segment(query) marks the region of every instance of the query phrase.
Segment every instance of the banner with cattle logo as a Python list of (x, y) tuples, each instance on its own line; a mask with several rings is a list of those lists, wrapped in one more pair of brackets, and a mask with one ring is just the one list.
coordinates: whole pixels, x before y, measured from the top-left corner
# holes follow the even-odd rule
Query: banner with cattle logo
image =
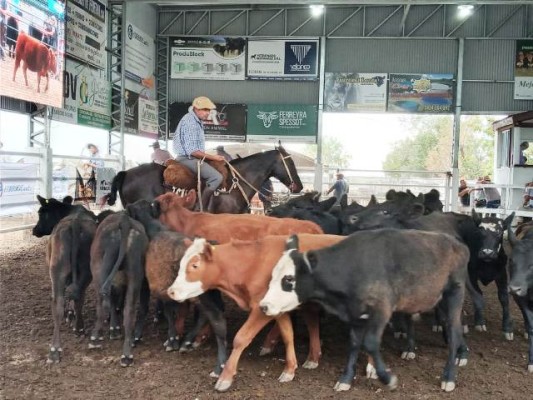
[[(246, 138), (246, 105), (242, 104), (226, 104), (216, 103), (217, 109), (212, 111), (207, 121), (204, 121), (205, 136), (206, 140), (221, 141), (244, 142)], [(179, 122), (186, 113), (190, 111), (191, 103), (174, 103), (169, 106), (168, 114), (169, 116), (169, 137), (173, 138)]]
[(173, 79), (201, 79), (224, 80), (245, 80), (245, 62), (246, 40), (241, 37), (232, 38), (220, 36), (209, 36), (207, 37), (175, 37), (170, 39), (171, 52), (170, 77)]
[(128, 21), (126, 24), (126, 48), (124, 64), (125, 66), (125, 76), (135, 82), (136, 82), (149, 89), (153, 88), (155, 84), (154, 72), (155, 70), (155, 46), (154, 39), (146, 33)]
[(248, 45), (247, 68), (247, 77), (250, 79), (270, 79), (293, 80), (318, 80), (318, 40), (303, 40), (249, 40)]
[(52, 118), (59, 121), (76, 124), (95, 127), (107, 130), (111, 128), (111, 84), (105, 79), (100, 76), (102, 71), (91, 68), (76, 61), (68, 59), (66, 63), (66, 68), (63, 74), (64, 85), (63, 86), (64, 104), (63, 108), (53, 108)]
[[(65, 1), (45, 0), (2, 0), (1, 20), (2, 42), (0, 46), (0, 95), (6, 96), (36, 103), (57, 107), (61, 107), (63, 102), (63, 84), (64, 54)], [(33, 60), (36, 65), (27, 71), (23, 71), (29, 60)], [(21, 50), (15, 57), (15, 49), (18, 43)]]
[(158, 134), (158, 105), (157, 101), (149, 100), (143, 98), (139, 98), (138, 108), (139, 108), (138, 114), (139, 118), (138, 127), (139, 135), (152, 138), (157, 140)]
[(354, 112), (362, 111), (366, 112), (371, 111), (386, 111), (387, 89), (387, 73), (325, 73), (325, 79), (324, 102), (324, 111), (339, 112), (351, 111)]
[(390, 74), (388, 92), (388, 111), (396, 112), (419, 113), (449, 113), (453, 112), (454, 87), (454, 74)]
[(281, 140), (305, 143), (316, 143), (316, 139), (318, 126), (318, 107), (315, 105), (274, 105), (270, 104), (260, 105), (248, 105), (247, 128), (247, 140), (253, 142), (260, 142)]
[(105, 69), (107, 61), (107, 54), (105, 49), (107, 40), (106, 7), (105, 2), (94, 0), (72, 0), (67, 2), (66, 8), (67, 12), (66, 34), (66, 52), (67, 54), (93, 66), (98, 68)]
[(523, 100), (533, 100), (533, 40), (516, 40), (516, 52), (514, 64), (515, 85), (514, 86), (514, 99)]

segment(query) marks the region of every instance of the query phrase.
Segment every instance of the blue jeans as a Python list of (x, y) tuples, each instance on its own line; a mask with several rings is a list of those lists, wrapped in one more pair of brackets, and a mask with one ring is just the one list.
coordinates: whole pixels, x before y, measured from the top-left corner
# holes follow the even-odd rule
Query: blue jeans
[[(222, 175), (215, 169), (205, 162), (201, 166), (200, 173), (202, 178), (206, 180), (206, 185), (212, 190), (216, 190), (222, 182)], [(175, 160), (181, 163), (194, 172), (196, 177), (197, 171), (197, 167), (199, 159), (193, 157), (189, 159), (188, 157), (184, 156), (177, 156)]]

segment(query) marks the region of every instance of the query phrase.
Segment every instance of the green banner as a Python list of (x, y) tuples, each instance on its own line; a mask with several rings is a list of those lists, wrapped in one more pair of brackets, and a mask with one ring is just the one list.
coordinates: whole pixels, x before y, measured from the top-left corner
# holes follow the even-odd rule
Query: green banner
[(316, 143), (318, 120), (318, 109), (317, 105), (303, 105), (299, 104), (295, 105), (256, 104), (252, 105), (248, 105), (247, 118), (247, 141), (269, 141), (276, 140), (311, 143)]

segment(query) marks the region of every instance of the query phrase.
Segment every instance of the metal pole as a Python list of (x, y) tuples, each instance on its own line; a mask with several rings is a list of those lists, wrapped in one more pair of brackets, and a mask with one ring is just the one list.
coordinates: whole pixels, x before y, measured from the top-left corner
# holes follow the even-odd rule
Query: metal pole
[(459, 179), (459, 169), (458, 165), (459, 159), (460, 131), (462, 100), (462, 94), (464, 50), (464, 38), (459, 38), (457, 65), (456, 96), (453, 130), (452, 168), (452, 184), (451, 203), (453, 212), (458, 210), (458, 198), (457, 194)]
[(326, 36), (320, 36), (320, 60), (319, 83), (318, 106), (317, 147), (317, 154), (315, 170), (315, 174), (314, 189), (321, 193), (322, 191), (323, 166), (322, 161), (322, 142), (323, 120), (323, 102), (324, 94), (325, 72), (326, 48)]

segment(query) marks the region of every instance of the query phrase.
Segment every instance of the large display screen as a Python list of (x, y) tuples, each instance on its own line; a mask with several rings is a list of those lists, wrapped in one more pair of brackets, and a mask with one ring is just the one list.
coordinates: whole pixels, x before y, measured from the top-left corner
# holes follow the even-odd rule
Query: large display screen
[(62, 107), (63, 101), (63, 81), (65, 38), (65, 1), (55, 0), (5, 0), (0, 2), (0, 22), (3, 32), (0, 50), (0, 95), (57, 107)]

